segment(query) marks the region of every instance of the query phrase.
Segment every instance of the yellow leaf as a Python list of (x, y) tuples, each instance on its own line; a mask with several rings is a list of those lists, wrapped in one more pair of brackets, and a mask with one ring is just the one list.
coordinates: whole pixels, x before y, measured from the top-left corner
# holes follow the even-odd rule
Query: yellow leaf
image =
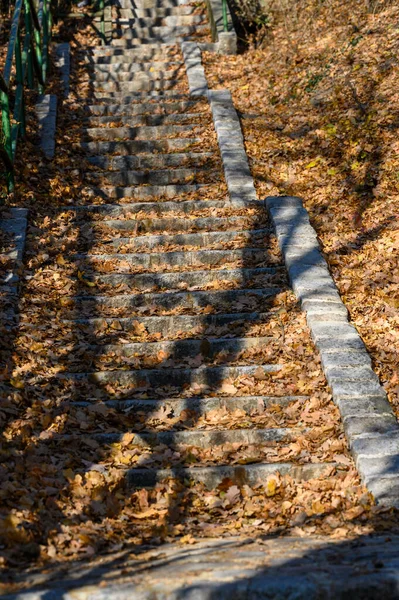
[(319, 161), (316, 160), (312, 161), (305, 166), (306, 169), (311, 169), (315, 167), (316, 165), (317, 167), (318, 162)]
[(61, 255), (57, 256), (57, 257), (56, 261), (59, 266), (62, 266), (66, 265), (66, 262), (63, 256)]
[(275, 478), (271, 477), (267, 482), (266, 487), (266, 495), (269, 497), (271, 497), (275, 495), (277, 491), (277, 482)]
[(247, 84), (243, 86), (240, 88), (243, 90), (245, 90), (249, 88), (249, 84)]
[(21, 380), (17, 378), (11, 378), (10, 381), (10, 383), (14, 388), (19, 389), (23, 389), (24, 387), (24, 382)]

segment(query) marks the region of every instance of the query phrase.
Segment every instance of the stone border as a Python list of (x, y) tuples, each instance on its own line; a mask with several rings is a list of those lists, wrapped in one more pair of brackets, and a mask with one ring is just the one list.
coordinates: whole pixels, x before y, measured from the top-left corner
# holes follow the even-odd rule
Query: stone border
[(217, 51), (221, 54), (226, 55), (233, 54), (237, 54), (237, 36), (234, 27), (230, 10), (227, 3), (228, 32), (224, 32), (223, 19), (222, 0), (206, 0), (207, 6), (208, 16), (211, 28), (212, 36), (212, 41), (218, 43)]
[(193, 42), (181, 42), (181, 47), (184, 59), (189, 87), (190, 95), (195, 96), (208, 96), (208, 87), (201, 59), (201, 52), (197, 43)]
[(44, 153), (47, 159), (53, 159), (55, 152), (55, 139), (56, 129), (57, 107), (57, 96), (52, 94), (40, 96), (35, 108), (39, 124), (40, 146)]
[(0, 281), (0, 291), (4, 294), (5, 300), (7, 306), (2, 308), (6, 321), (10, 321), (10, 325), (15, 319), (15, 313), (17, 301), (19, 280), (19, 270), (22, 263), (23, 255), (25, 246), (28, 210), (23, 208), (11, 208), (4, 210), (3, 216), (0, 220), (0, 230), (8, 233), (12, 235), (15, 249), (2, 255), (11, 259), (13, 263), (11, 268)]
[(60, 72), (60, 78), (62, 83), (63, 91), (63, 97), (66, 98), (69, 96), (70, 86), (70, 44), (67, 42), (63, 43), (55, 45), (55, 65)]
[(267, 197), (265, 202), (274, 226), (278, 242), (288, 269), (291, 284), (305, 312), (313, 340), (320, 353), (323, 368), (332, 392), (334, 402), (340, 410), (347, 439), (363, 482), (373, 495), (378, 504), (399, 507), (399, 424), (394, 414), (385, 392), (371, 366), (371, 359), (355, 327), (349, 323), (347, 310), (343, 303), (320, 250), (315, 230), (310, 223), (308, 214), (299, 197)]
[(245, 204), (254, 202), (258, 202), (253, 180), (250, 170), (244, 144), (244, 139), (241, 130), (239, 118), (233, 104), (231, 93), (227, 90), (209, 90), (208, 97), (211, 106), (214, 124), (217, 135), (220, 150), (228, 189), (232, 203), (237, 204)]

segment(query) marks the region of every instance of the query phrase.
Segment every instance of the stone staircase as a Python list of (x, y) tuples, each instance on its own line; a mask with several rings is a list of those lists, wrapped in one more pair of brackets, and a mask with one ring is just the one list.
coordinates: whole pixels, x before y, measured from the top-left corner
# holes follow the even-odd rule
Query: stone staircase
[[(229, 198), (208, 98), (190, 96), (180, 41), (200, 35), (207, 24), (194, 6), (169, 0), (121, 1), (115, 8), (115, 38), (110, 46), (85, 49), (80, 56), (87, 68), (89, 86), (87, 99), (81, 104), (80, 140), (74, 145), (81, 154), (86, 178), (80, 202), (60, 208), (74, 241), (73, 250), (57, 264), (69, 281), (59, 294), (58, 320), (35, 337), (54, 335), (50, 351), (43, 360), (43, 372), (36, 383), (50, 397), (69, 404), (69, 419), (48, 441), (57, 457), (73, 448), (85, 465), (102, 462), (122, 443), (125, 455), (119, 466), (129, 487), (148, 486), (172, 476), (217, 487), (226, 477), (237, 483), (259, 484), (272, 473), (288, 474), (297, 479), (313, 479), (335, 465), (320, 459), (322, 452), (305, 459), (299, 444), (296, 455), (287, 447), (310, 431), (300, 416), (309, 396), (293, 392), (284, 352), (284, 312), (291, 293), (285, 268), (263, 203)], [(46, 304), (38, 297), (32, 301), (39, 320), (46, 321)], [(32, 333), (31, 314), (27, 309), (22, 316), (23, 327)], [(94, 447), (79, 443), (89, 435)]]

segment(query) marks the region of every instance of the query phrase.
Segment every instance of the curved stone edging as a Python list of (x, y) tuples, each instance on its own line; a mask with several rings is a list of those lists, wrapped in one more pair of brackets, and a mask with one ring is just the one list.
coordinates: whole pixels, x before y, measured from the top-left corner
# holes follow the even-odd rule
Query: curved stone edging
[(399, 507), (399, 425), (385, 392), (371, 366), (371, 360), (357, 329), (349, 323), (347, 310), (343, 303), (320, 250), (315, 230), (310, 223), (308, 214), (299, 197), (269, 197), (265, 200), (288, 271), (291, 285), (301, 303), (315, 344), (320, 353), (323, 368), (335, 402), (341, 412), (345, 433), (358, 469), (364, 483), (380, 505)]

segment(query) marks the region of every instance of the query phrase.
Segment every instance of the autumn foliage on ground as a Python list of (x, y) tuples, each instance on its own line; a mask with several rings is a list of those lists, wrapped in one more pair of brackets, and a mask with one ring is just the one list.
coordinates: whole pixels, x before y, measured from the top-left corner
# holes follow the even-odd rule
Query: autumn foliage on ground
[[(209, 536), (288, 534), (301, 535), (323, 534), (341, 539), (395, 526), (395, 515), (377, 509), (359, 481), (307, 327), (293, 294), (287, 288), (270, 307), (272, 321), (262, 325), (261, 334), (271, 339), (261, 353), (243, 353), (238, 360), (278, 359), (285, 368), (265, 381), (263, 373), (223, 383), (217, 393), (230, 395), (269, 394), (310, 395), (309, 402), (259, 408), (250, 415), (242, 411), (210, 411), (196, 421), (189, 410), (177, 417), (160, 410), (151, 417), (121, 413), (106, 404), (76, 405), (76, 388), (55, 382), (57, 373), (78, 369), (88, 359), (91, 366), (106, 368), (113, 354), (94, 357), (65, 319), (72, 313), (70, 295), (92, 291), (93, 263), (77, 262), (72, 255), (87, 250), (99, 252), (110, 235), (95, 218), (83, 224), (71, 213), (58, 211), (60, 206), (101, 202), (87, 195), (87, 165), (79, 148), (82, 112), (78, 97), (90, 95), (87, 65), (79, 59), (79, 49), (95, 40), (90, 24), (85, 28), (65, 27), (60, 39), (70, 39), (73, 52), (71, 97), (60, 106), (57, 136), (57, 154), (53, 163), (46, 162), (35, 147), (36, 132), (31, 129), (18, 157), (18, 193), (7, 202), (30, 209), (19, 331), (3, 350), (2, 393), (2, 441), (0, 473), (6, 482), (0, 492), (2, 507), (0, 525), (2, 567), (8, 572), (4, 590), (21, 584), (15, 574), (20, 569), (91, 558), (103, 553), (177, 540), (184, 544)], [(399, 301), (395, 284), (398, 194), (394, 148), (398, 121), (395, 77), (399, 11), (392, 6), (366, 7), (363, 2), (326, 2), (296, 2), (294, 12), (277, 3), (269, 8), (267, 26), (244, 53), (236, 57), (204, 56), (210, 87), (230, 88), (241, 116), (247, 150), (260, 197), (284, 193), (302, 196), (323, 244), (323, 248), (344, 299), (372, 355), (375, 365), (394, 405), (396, 389), (397, 310)], [(124, 471), (130, 466), (171, 467), (183, 460), (197, 466), (225, 463), (241, 466), (261, 459), (268, 462), (290, 461), (300, 465), (320, 461), (335, 463), (322, 477), (302, 483), (275, 474), (256, 487), (225, 481), (215, 490), (170, 479), (147, 490), (127, 490)], [(308, 430), (306, 436), (295, 429), (290, 443), (270, 445), (261, 458), (258, 449), (231, 444), (218, 448), (138, 448), (129, 431), (116, 443), (105, 445), (96, 441), (95, 434), (150, 427), (157, 431), (190, 429), (194, 423), (197, 428), (292, 427), (299, 423)], [(114, 310), (92, 330), (93, 341), (157, 341), (137, 324), (128, 333), (120, 331), (119, 319), (127, 316)], [(208, 107), (199, 101), (204, 150), (216, 150), (216, 140)], [(127, 359), (124, 369), (172, 365), (166, 356)], [(213, 199), (223, 198), (227, 190), (223, 181), (212, 188)], [(48, 89), (59, 92), (59, 83), (54, 72)], [(209, 392), (205, 389), (186, 389), (187, 397)], [(280, 260), (277, 248), (267, 245), (273, 260)], [(104, 272), (116, 266), (98, 263), (95, 268)], [(245, 334), (259, 335), (258, 326), (248, 327)], [(72, 441), (59, 435), (80, 432)], [(102, 235), (89, 246), (97, 227)], [(208, 168), (220, 170), (219, 157)], [(226, 332), (208, 330), (203, 334), (218, 335)], [(125, 390), (104, 388), (111, 395)], [(119, 261), (119, 268), (133, 268)]]

